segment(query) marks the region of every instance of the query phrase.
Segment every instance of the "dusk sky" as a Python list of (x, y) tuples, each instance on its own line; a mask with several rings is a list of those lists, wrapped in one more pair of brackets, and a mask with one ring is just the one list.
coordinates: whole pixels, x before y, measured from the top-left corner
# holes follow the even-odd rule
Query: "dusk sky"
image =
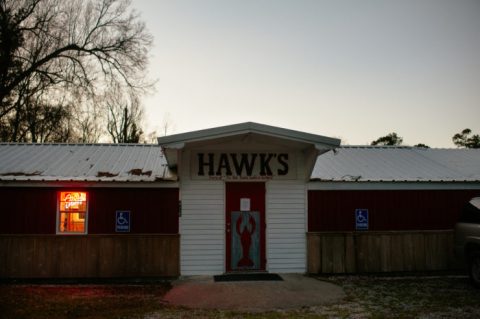
[(433, 147), (454, 147), (451, 137), (465, 128), (471, 128), (475, 134), (480, 134), (480, 0), (329, 1), (231, 0), (132, 0), (132, 7), (139, 11), (154, 39), (149, 72), (150, 78), (157, 80), (156, 91), (144, 99), (146, 131), (156, 130), (162, 136), (162, 123), (167, 114), (174, 126), (170, 134), (250, 121), (293, 129), (342, 139), (343, 144), (366, 144), (393, 131), (403, 137), (405, 146), (423, 143)]

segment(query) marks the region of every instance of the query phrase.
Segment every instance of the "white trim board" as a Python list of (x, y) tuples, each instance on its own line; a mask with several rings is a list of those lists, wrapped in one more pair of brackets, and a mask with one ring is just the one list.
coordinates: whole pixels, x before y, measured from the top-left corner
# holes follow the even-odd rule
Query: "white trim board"
[(308, 190), (473, 190), (477, 189), (480, 190), (480, 183), (462, 183), (440, 182), (427, 182), (423, 183), (407, 182), (320, 182), (312, 181), (307, 184)]

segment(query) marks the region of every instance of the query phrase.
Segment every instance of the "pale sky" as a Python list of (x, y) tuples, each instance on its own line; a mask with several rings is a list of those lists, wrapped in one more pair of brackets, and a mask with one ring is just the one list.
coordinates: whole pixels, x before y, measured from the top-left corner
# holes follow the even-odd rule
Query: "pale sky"
[(156, 92), (144, 99), (147, 131), (156, 130), (161, 135), (163, 121), (167, 113), (175, 127), (167, 133), (178, 133), (250, 121), (339, 138), (343, 144), (366, 144), (393, 131), (403, 137), (406, 145), (421, 143), (434, 147), (454, 147), (451, 137), (467, 127), (480, 135), (480, 0), (361, 0), (290, 0), (132, 0), (132, 7), (139, 11), (154, 39), (149, 76), (157, 81)]

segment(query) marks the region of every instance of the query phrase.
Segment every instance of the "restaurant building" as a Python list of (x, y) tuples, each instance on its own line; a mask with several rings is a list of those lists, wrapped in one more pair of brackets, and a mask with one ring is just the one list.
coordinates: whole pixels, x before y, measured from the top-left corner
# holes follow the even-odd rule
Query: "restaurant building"
[(480, 150), (462, 149), (429, 149), (406, 147), (342, 147), (338, 139), (249, 122), (158, 138), (158, 145), (118, 144), (0, 144), (0, 219), (0, 278), (154, 277), (254, 271), (282, 273), (348, 273), (439, 270), (454, 268), (452, 229), (464, 204), (472, 197), (480, 195)]

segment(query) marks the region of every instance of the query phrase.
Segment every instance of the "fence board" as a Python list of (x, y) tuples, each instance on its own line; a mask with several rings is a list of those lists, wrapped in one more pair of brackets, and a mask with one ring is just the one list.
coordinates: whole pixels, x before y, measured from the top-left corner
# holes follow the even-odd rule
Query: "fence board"
[(390, 245), (391, 252), (391, 264), (390, 271), (403, 271), (404, 269), (403, 249), (402, 240), (404, 236), (396, 234), (392, 234), (391, 236), (386, 235), (391, 238), (391, 247)]
[(0, 235), (0, 256), (2, 260), (0, 264), (0, 278), (54, 278), (125, 277), (172, 276), (179, 276), (179, 235), (133, 234), (131, 235), (98, 235), (76, 236), (34, 235)]
[(345, 273), (345, 237), (343, 236), (334, 236), (336, 237), (332, 237), (333, 243), (332, 242), (333, 254), (333, 262), (332, 260), (333, 273)]
[(381, 235), (380, 249), (381, 257), (381, 270), (384, 272), (388, 272), (392, 271), (392, 259), (391, 255), (392, 251), (391, 246), (392, 238), (391, 236)]
[(307, 233), (308, 258), (307, 263), (309, 273), (358, 273), (410, 271), (445, 270), (458, 268), (459, 264), (453, 255), (453, 230), (441, 231), (401, 231), (379, 232), (325, 232)]
[(350, 234), (348, 234), (344, 237), (346, 237), (345, 242), (345, 272), (348, 273), (353, 273), (357, 271), (356, 261), (355, 254), (355, 244), (354, 237)]
[(307, 255), (311, 257), (312, 258), (308, 258), (307, 263), (308, 263), (307, 267), (309, 270), (310, 268), (313, 273), (317, 273), (321, 272), (321, 246), (320, 241), (321, 243), (321, 237), (319, 236), (308, 236), (307, 241), (307, 248), (308, 250)]

